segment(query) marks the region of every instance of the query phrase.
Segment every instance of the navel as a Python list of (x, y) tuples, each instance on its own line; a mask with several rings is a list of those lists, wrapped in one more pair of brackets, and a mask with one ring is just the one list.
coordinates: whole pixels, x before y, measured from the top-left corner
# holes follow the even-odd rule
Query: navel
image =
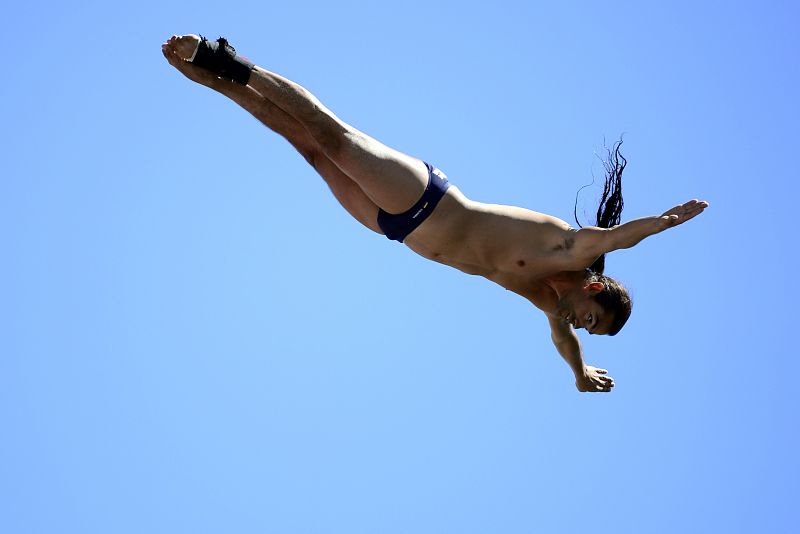
[(526, 265), (525, 261), (521, 260), (519, 260), (516, 262), (519, 267), (524, 267)]

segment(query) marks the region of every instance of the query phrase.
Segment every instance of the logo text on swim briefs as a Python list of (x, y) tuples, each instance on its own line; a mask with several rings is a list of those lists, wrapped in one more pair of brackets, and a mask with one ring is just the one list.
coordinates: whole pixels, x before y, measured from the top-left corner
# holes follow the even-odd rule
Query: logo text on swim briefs
[(427, 200), (424, 205), (412, 216), (412, 219), (414, 219), (422, 213), (428, 205), (428, 204)]

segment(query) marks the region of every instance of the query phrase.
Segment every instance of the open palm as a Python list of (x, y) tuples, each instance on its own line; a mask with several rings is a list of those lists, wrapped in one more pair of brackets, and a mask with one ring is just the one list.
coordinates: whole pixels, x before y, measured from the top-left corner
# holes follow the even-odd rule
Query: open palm
[(704, 211), (709, 206), (708, 202), (694, 199), (683, 204), (676, 206), (662, 214), (661, 217), (668, 221), (668, 226), (677, 226), (695, 217)]

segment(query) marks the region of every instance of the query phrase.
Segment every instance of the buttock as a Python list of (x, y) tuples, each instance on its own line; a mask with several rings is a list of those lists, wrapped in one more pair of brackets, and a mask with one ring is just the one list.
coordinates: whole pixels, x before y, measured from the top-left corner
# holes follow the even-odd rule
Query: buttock
[(390, 214), (379, 208), (378, 215), (378, 225), (388, 239), (401, 242), (427, 219), (431, 215), (450, 185), (446, 175), (440, 170), (425, 162), (428, 172), (428, 183), (420, 199), (408, 210), (399, 214)]

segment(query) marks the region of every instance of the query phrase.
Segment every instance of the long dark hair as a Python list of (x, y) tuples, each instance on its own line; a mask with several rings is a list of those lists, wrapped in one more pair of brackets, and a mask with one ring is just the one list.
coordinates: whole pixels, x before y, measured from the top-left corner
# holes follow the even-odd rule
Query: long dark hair
[[(623, 143), (622, 137), (610, 148), (606, 147), (607, 157), (603, 162), (606, 176), (602, 196), (597, 210), (595, 226), (602, 228), (610, 228), (621, 223), (621, 215), (624, 205), (621, 182), (623, 172), (627, 164), (627, 160), (621, 153), (620, 148)], [(603, 254), (588, 268), (592, 271), (602, 275), (605, 267), (605, 254)], [(577, 193), (574, 208), (574, 218), (579, 227), (583, 227), (577, 219), (577, 199)]]
[[(621, 223), (621, 215), (624, 204), (621, 184), (622, 174), (627, 164), (626, 158), (621, 154), (620, 149), (623, 142), (621, 137), (611, 148), (607, 148), (607, 157), (603, 162), (606, 176), (602, 195), (597, 212), (595, 226), (602, 228), (611, 228)], [(626, 288), (616, 280), (603, 274), (605, 267), (605, 254), (603, 254), (587, 269), (586, 280), (590, 282), (598, 281), (603, 283), (605, 287), (603, 291), (595, 295), (594, 299), (605, 309), (613, 313), (613, 319), (609, 334), (613, 336), (618, 333), (627, 321), (632, 311), (632, 301)], [(577, 193), (574, 211), (575, 220), (579, 227), (583, 227), (577, 219)]]

